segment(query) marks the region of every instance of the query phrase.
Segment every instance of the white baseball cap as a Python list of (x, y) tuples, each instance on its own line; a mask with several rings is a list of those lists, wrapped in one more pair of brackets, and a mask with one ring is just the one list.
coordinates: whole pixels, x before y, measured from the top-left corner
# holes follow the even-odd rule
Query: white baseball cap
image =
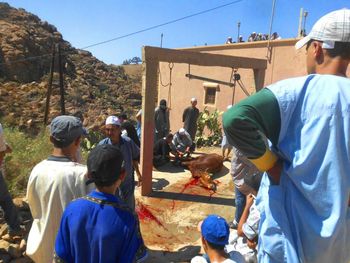
[(186, 131), (184, 128), (180, 128), (179, 130), (179, 134), (184, 135)]
[(119, 121), (118, 117), (114, 116), (109, 116), (106, 120), (105, 125), (109, 125), (110, 124), (114, 125), (119, 126), (121, 125), (120, 120)]
[(198, 100), (194, 97), (192, 97), (191, 100), (191, 102), (194, 102)]
[(314, 25), (310, 33), (305, 37), (300, 40), (295, 44), (295, 48), (299, 49), (309, 42), (311, 40), (322, 41), (322, 48), (327, 49), (333, 49), (336, 42), (350, 42), (350, 9), (343, 9), (334, 11), (327, 14), (319, 19)]

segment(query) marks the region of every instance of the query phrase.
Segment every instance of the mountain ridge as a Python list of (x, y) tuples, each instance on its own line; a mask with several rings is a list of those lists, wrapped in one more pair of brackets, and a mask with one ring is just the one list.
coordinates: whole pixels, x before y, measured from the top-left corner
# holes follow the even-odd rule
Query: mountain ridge
[[(43, 121), (53, 46), (59, 44), (61, 48), (65, 90), (66, 108), (67, 115), (79, 110), (83, 112), (86, 125), (91, 128), (96, 128), (100, 126), (107, 115), (125, 112), (130, 116), (134, 115), (141, 106), (141, 75), (128, 75), (122, 66), (108, 65), (94, 57), (89, 51), (74, 48), (70, 43), (62, 38), (62, 34), (58, 32), (56, 27), (21, 8), (17, 9), (6, 3), (0, 3), (0, 117), (9, 125), (17, 126), (25, 130), (36, 130)], [(58, 83), (58, 65), (54, 74), (49, 119), (60, 114), (60, 99)]]

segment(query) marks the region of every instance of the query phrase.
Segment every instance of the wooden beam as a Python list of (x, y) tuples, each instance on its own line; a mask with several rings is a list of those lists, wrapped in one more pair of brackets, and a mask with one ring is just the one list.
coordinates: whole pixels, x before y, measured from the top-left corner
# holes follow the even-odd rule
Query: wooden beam
[(202, 66), (213, 66), (235, 68), (249, 68), (254, 70), (254, 74), (256, 87), (258, 89), (262, 87), (264, 80), (264, 76), (267, 65), (267, 61), (263, 59), (257, 59), (224, 55), (213, 54), (179, 50), (167, 49), (145, 46), (142, 50), (143, 65), (142, 74), (142, 114), (141, 149), (141, 172), (143, 179), (141, 192), (142, 196), (151, 194), (152, 190), (153, 151), (154, 139), (154, 109), (157, 97), (158, 77), (158, 67), (160, 61), (164, 62), (183, 63)]
[(254, 74), (255, 87), (256, 91), (258, 91), (263, 88), (264, 84), (265, 72), (265, 70), (261, 69), (255, 69), (253, 70)]
[(142, 72), (142, 115), (141, 144), (141, 165), (142, 183), (142, 187), (141, 192), (142, 196), (149, 195), (152, 191), (152, 181), (153, 159), (154, 131), (154, 112), (157, 95), (157, 88), (158, 84), (157, 79), (158, 74), (157, 73), (159, 62), (156, 60), (150, 60), (144, 57), (146, 56), (144, 48), (142, 54), (143, 59)]
[(144, 46), (143, 49), (145, 53), (145, 60), (152, 60), (157, 61), (179, 63), (183, 63), (202, 66), (214, 66), (236, 68), (263, 69), (267, 69), (267, 62), (265, 59), (261, 59), (241, 57), (225, 55), (198, 52), (178, 50), (161, 48), (156, 47)]
[(226, 85), (233, 88), (234, 84), (230, 82), (220, 81), (222, 80), (217, 80), (213, 79), (200, 76), (191, 74), (185, 74), (185, 77), (188, 77), (190, 79), (196, 79), (205, 81), (212, 82), (219, 84)]

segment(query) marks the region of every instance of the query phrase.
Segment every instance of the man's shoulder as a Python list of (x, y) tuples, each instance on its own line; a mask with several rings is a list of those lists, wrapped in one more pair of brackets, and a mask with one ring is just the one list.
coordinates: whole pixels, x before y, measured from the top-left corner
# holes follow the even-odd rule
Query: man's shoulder
[(305, 76), (290, 78), (278, 81), (266, 87), (267, 88), (271, 90), (281, 87), (285, 88), (289, 86), (295, 87), (299, 85), (299, 86), (303, 86), (305, 82), (309, 79), (313, 78), (316, 75), (307, 75)]
[(98, 143), (98, 145), (107, 144), (111, 144), (111, 140), (107, 137), (103, 139)]
[(122, 202), (107, 202), (100, 199), (95, 198), (91, 195), (88, 195), (75, 199), (68, 205), (66, 209), (68, 213), (82, 213), (77, 211), (87, 212), (85, 213), (90, 214), (92, 209), (102, 210), (108, 213), (108, 215), (117, 217), (121, 217), (128, 220), (126, 221), (130, 224), (134, 224), (136, 219), (136, 215), (134, 213), (127, 205)]
[(70, 174), (74, 175), (74, 178), (78, 179), (81, 177), (85, 176), (87, 168), (86, 165), (81, 164), (74, 162), (65, 162), (55, 161), (43, 160), (35, 166), (31, 172), (29, 180), (29, 183), (39, 177), (43, 178), (47, 177), (47, 174), (51, 174), (55, 175), (56, 180), (57, 179), (61, 176)]

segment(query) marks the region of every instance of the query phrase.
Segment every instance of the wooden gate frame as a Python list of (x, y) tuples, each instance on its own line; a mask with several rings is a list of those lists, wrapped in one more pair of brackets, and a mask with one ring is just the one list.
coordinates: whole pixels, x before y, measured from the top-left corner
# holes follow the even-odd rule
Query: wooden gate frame
[(255, 86), (257, 90), (263, 87), (265, 75), (265, 71), (267, 67), (267, 60), (216, 54), (179, 50), (160, 48), (148, 46), (142, 48), (142, 98), (142, 115), (141, 148), (141, 164), (142, 184), (141, 195), (145, 196), (152, 193), (152, 181), (153, 159), (154, 131), (154, 109), (156, 101), (158, 88), (158, 72), (159, 62), (165, 62), (182, 63), (203, 66), (211, 66), (243, 68), (253, 69), (254, 73)]

